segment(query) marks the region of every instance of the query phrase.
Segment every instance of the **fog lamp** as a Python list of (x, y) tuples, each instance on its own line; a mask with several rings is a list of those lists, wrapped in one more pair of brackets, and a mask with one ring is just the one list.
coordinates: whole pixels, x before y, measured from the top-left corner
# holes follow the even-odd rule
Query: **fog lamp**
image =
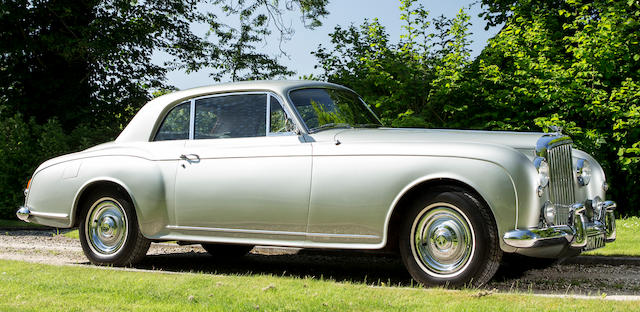
[(554, 205), (547, 201), (544, 205), (542, 211), (544, 219), (548, 225), (553, 225), (555, 220), (556, 214), (556, 210)]

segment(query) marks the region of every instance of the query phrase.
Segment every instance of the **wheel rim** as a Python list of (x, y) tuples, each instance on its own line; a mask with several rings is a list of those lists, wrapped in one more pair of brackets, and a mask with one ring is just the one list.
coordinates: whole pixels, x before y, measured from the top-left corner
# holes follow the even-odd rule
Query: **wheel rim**
[(474, 249), (474, 235), (470, 223), (457, 207), (447, 203), (435, 203), (425, 208), (415, 219), (411, 233), (411, 244), (414, 258), (424, 271), (433, 276), (440, 277), (450, 277), (459, 274), (470, 262)]
[(107, 255), (114, 254), (120, 250), (127, 238), (127, 233), (128, 221), (124, 210), (118, 201), (111, 198), (102, 198), (94, 203), (87, 216), (86, 229), (86, 237), (92, 250), (97, 253)]

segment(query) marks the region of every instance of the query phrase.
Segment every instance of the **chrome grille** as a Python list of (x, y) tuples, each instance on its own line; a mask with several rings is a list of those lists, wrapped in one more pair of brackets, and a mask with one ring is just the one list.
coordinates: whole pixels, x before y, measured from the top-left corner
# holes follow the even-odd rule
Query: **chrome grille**
[(567, 224), (569, 217), (569, 209), (572, 204), (575, 203), (574, 182), (572, 159), (572, 149), (570, 144), (563, 144), (554, 147), (548, 150), (547, 159), (549, 164), (550, 176), (549, 187), (550, 201), (556, 205), (556, 216), (555, 225), (561, 225)]

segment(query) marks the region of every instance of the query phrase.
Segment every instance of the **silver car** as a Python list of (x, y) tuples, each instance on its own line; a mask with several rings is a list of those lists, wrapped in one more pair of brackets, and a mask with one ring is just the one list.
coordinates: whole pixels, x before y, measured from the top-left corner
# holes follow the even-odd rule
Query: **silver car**
[(156, 98), (144, 106), (115, 140), (83, 151), (51, 159), (38, 167), (25, 191), (26, 202), (16, 213), (21, 220), (62, 228), (79, 227), (82, 249), (91, 262), (101, 265), (131, 265), (143, 259), (152, 241), (175, 241), (201, 244), (211, 254), (244, 255), (255, 245), (348, 249), (386, 249), (398, 251), (412, 278), (426, 285), (481, 285), (493, 277), (505, 252), (533, 257), (559, 258), (602, 247), (616, 238), (614, 202), (605, 200), (607, 186), (602, 168), (589, 154), (573, 148), (571, 138), (560, 134), (385, 128), (361, 98), (350, 89), (330, 83), (307, 81), (265, 81), (222, 84), (176, 92)]

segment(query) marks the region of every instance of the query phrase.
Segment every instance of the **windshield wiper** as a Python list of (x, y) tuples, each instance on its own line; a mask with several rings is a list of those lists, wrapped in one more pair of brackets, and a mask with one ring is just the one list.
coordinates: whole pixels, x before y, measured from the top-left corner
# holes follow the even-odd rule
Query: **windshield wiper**
[(358, 128), (378, 128), (382, 126), (379, 124), (370, 123), (366, 123), (364, 124), (357, 124), (353, 125), (353, 127)]
[(350, 124), (346, 123), (327, 123), (313, 128), (309, 130), (312, 132), (316, 132), (327, 129), (338, 128), (352, 128), (352, 126)]

